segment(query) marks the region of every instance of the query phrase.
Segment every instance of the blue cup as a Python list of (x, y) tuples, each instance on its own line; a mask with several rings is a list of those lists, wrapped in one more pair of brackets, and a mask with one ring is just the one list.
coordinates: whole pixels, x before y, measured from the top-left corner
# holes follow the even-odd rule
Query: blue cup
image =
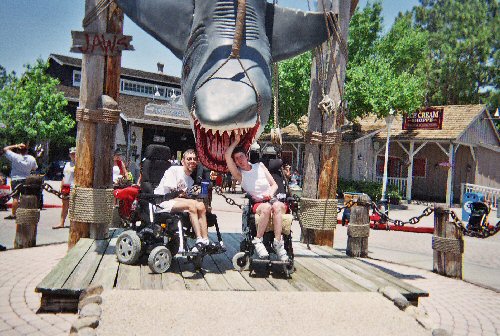
[(206, 181), (202, 181), (201, 184), (201, 191), (200, 195), (203, 196), (207, 196), (208, 194), (208, 193), (210, 182)]

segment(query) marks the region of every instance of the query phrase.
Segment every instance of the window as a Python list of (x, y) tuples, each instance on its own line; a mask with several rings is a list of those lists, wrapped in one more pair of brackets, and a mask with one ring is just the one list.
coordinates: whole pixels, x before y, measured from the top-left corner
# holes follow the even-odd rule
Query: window
[(80, 87), (81, 83), (81, 71), (77, 70), (73, 70), (73, 86)]
[[(403, 169), (403, 164), (401, 158), (397, 157), (391, 157), (391, 155), (388, 159), (388, 177), (401, 177), (402, 167)], [(384, 163), (385, 159), (384, 156), (380, 155), (378, 157), (377, 155), (376, 174), (378, 176), (383, 176), (384, 168)]]
[[(169, 100), (172, 96), (174, 92), (177, 97), (181, 96), (181, 92), (179, 89), (147, 83), (134, 81), (125, 79), (121, 79), (120, 86), (120, 92), (131, 95), (147, 97), (155, 99), (164, 100)], [(158, 92), (156, 96), (155, 94)]]
[(426, 177), (426, 159), (424, 158), (414, 158), (413, 165), (413, 177)]

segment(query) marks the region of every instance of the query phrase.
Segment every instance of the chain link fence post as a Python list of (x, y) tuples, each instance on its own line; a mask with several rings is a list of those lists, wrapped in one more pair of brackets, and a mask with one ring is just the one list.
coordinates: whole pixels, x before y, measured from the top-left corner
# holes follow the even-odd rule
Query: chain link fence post
[(346, 255), (353, 257), (368, 257), (368, 241), (370, 226), (369, 210), (371, 206), (371, 200), (369, 196), (364, 194), (358, 196), (356, 204), (351, 207), (350, 221), (347, 230), (348, 239), (347, 242)]
[(444, 276), (462, 279), (462, 258), (464, 246), (463, 241), (463, 228), (454, 222), (449, 220), (450, 212), (448, 205), (440, 204), (436, 204), (434, 210), (434, 233), (432, 242), (433, 254), (433, 271)]
[(42, 188), (43, 180), (43, 176), (39, 175), (31, 175), (27, 177), (26, 181), (21, 188), (21, 193), (19, 207), (16, 212), (16, 233), (14, 243), (14, 248), (24, 248), (36, 246), (36, 242), (37, 228), (40, 217), (39, 200)]

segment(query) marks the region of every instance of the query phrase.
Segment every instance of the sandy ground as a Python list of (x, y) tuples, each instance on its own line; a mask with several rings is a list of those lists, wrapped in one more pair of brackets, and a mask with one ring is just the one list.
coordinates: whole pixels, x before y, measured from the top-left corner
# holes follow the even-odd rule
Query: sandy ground
[(183, 335), (330, 335), (347, 335), (430, 335), (430, 331), (426, 331), (408, 314), (400, 310), (391, 302), (378, 293), (336, 293), (302, 292), (298, 293), (276, 292), (235, 292), (153, 291), (132, 291), (115, 290), (103, 292), (101, 324), (97, 329), (98, 335)]

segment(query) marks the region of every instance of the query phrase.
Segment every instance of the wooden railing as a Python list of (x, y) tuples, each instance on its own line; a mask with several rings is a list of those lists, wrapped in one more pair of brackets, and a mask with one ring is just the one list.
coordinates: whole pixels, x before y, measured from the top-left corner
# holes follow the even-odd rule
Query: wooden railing
[[(396, 185), (400, 194), (403, 198), (404, 199), (406, 198), (407, 180), (406, 178), (394, 177), (388, 177), (388, 185)], [(383, 177), (377, 176), (376, 181), (380, 183), (383, 183)]]
[(464, 193), (469, 192), (476, 192), (481, 193), (485, 196), (485, 201), (490, 204), (491, 207), (497, 209), (498, 207), (498, 203), (500, 196), (500, 189), (488, 187), (467, 183), (461, 183), (461, 203), (463, 203), (463, 197)]

